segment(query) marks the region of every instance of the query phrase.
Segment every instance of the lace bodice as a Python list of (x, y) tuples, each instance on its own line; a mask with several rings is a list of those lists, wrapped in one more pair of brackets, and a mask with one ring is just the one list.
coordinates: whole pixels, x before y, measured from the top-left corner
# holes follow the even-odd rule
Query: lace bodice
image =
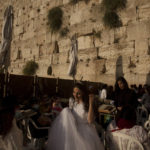
[(84, 108), (84, 104), (82, 103), (78, 103), (76, 102), (72, 99), (70, 99), (69, 102), (69, 108), (72, 109), (73, 112), (76, 117), (77, 120), (81, 122), (82, 121), (83, 122), (87, 122), (87, 113)]

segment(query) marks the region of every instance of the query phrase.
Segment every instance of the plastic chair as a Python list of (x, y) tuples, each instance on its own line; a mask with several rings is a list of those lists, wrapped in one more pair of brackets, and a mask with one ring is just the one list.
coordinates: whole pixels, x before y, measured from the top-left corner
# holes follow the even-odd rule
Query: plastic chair
[(106, 134), (106, 145), (108, 150), (144, 150), (144, 147), (143, 146), (139, 141), (132, 137), (122, 133), (118, 132), (110, 132)]
[(137, 119), (136, 123), (139, 125), (142, 125), (143, 127), (144, 123), (148, 120), (148, 112), (146, 108), (145, 109), (144, 105), (140, 106), (138, 106), (136, 112)]

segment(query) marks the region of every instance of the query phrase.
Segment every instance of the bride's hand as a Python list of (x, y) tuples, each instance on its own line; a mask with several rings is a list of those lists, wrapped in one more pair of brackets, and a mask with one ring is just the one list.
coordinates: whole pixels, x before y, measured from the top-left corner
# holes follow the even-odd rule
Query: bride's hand
[(94, 100), (94, 94), (89, 94), (89, 104), (93, 104)]

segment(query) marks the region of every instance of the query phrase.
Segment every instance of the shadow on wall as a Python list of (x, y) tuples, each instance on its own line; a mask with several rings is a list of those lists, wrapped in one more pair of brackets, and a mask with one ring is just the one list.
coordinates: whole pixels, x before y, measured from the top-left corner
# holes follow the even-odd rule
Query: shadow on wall
[(149, 72), (146, 77), (146, 84), (150, 84), (150, 72)]
[(120, 76), (124, 76), (123, 71), (122, 58), (122, 56), (120, 56), (117, 58), (116, 65), (116, 79)]

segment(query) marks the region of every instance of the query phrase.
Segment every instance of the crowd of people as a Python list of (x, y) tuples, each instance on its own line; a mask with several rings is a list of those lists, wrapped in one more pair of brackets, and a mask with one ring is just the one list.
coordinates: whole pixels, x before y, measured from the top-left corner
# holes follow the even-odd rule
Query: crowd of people
[[(139, 105), (143, 105), (147, 110), (150, 114), (150, 86), (146, 85), (137, 87), (136, 85), (131, 85), (130, 88), (124, 77), (119, 77), (116, 81), (114, 87), (109, 85), (105, 84), (97, 90), (99, 95), (97, 100), (93, 87), (86, 87), (82, 82), (74, 84), (72, 95), (68, 101), (68, 104), (62, 103), (61, 98), (57, 95), (52, 97), (48, 97), (48, 95), (44, 95), (41, 99), (35, 98), (30, 99), (28, 102), (24, 102), (24, 105), (18, 104), (16, 98), (12, 96), (8, 96), (0, 100), (0, 149), (5, 150), (72, 150), (103, 150), (106, 148), (101, 137), (102, 133), (98, 133), (96, 124), (99, 124), (101, 127), (110, 132), (121, 132), (128, 133), (132, 136), (133, 131), (137, 131), (137, 129), (141, 129), (144, 134), (142, 135), (147, 137), (143, 142), (148, 141), (148, 138), (147, 133), (141, 125), (137, 125), (137, 117), (136, 110)], [(112, 104), (116, 109), (115, 119), (111, 120), (107, 126), (101, 126), (99, 119), (98, 108), (101, 103), (102, 102), (98, 100), (111, 100), (115, 103)], [(43, 146), (31, 146), (29, 140), (29, 130), (31, 138), (38, 139), (44, 139), (42, 145)], [(137, 138), (138, 140), (138, 136), (143, 136), (138, 134)], [(135, 132), (133, 134), (135, 137)]]

